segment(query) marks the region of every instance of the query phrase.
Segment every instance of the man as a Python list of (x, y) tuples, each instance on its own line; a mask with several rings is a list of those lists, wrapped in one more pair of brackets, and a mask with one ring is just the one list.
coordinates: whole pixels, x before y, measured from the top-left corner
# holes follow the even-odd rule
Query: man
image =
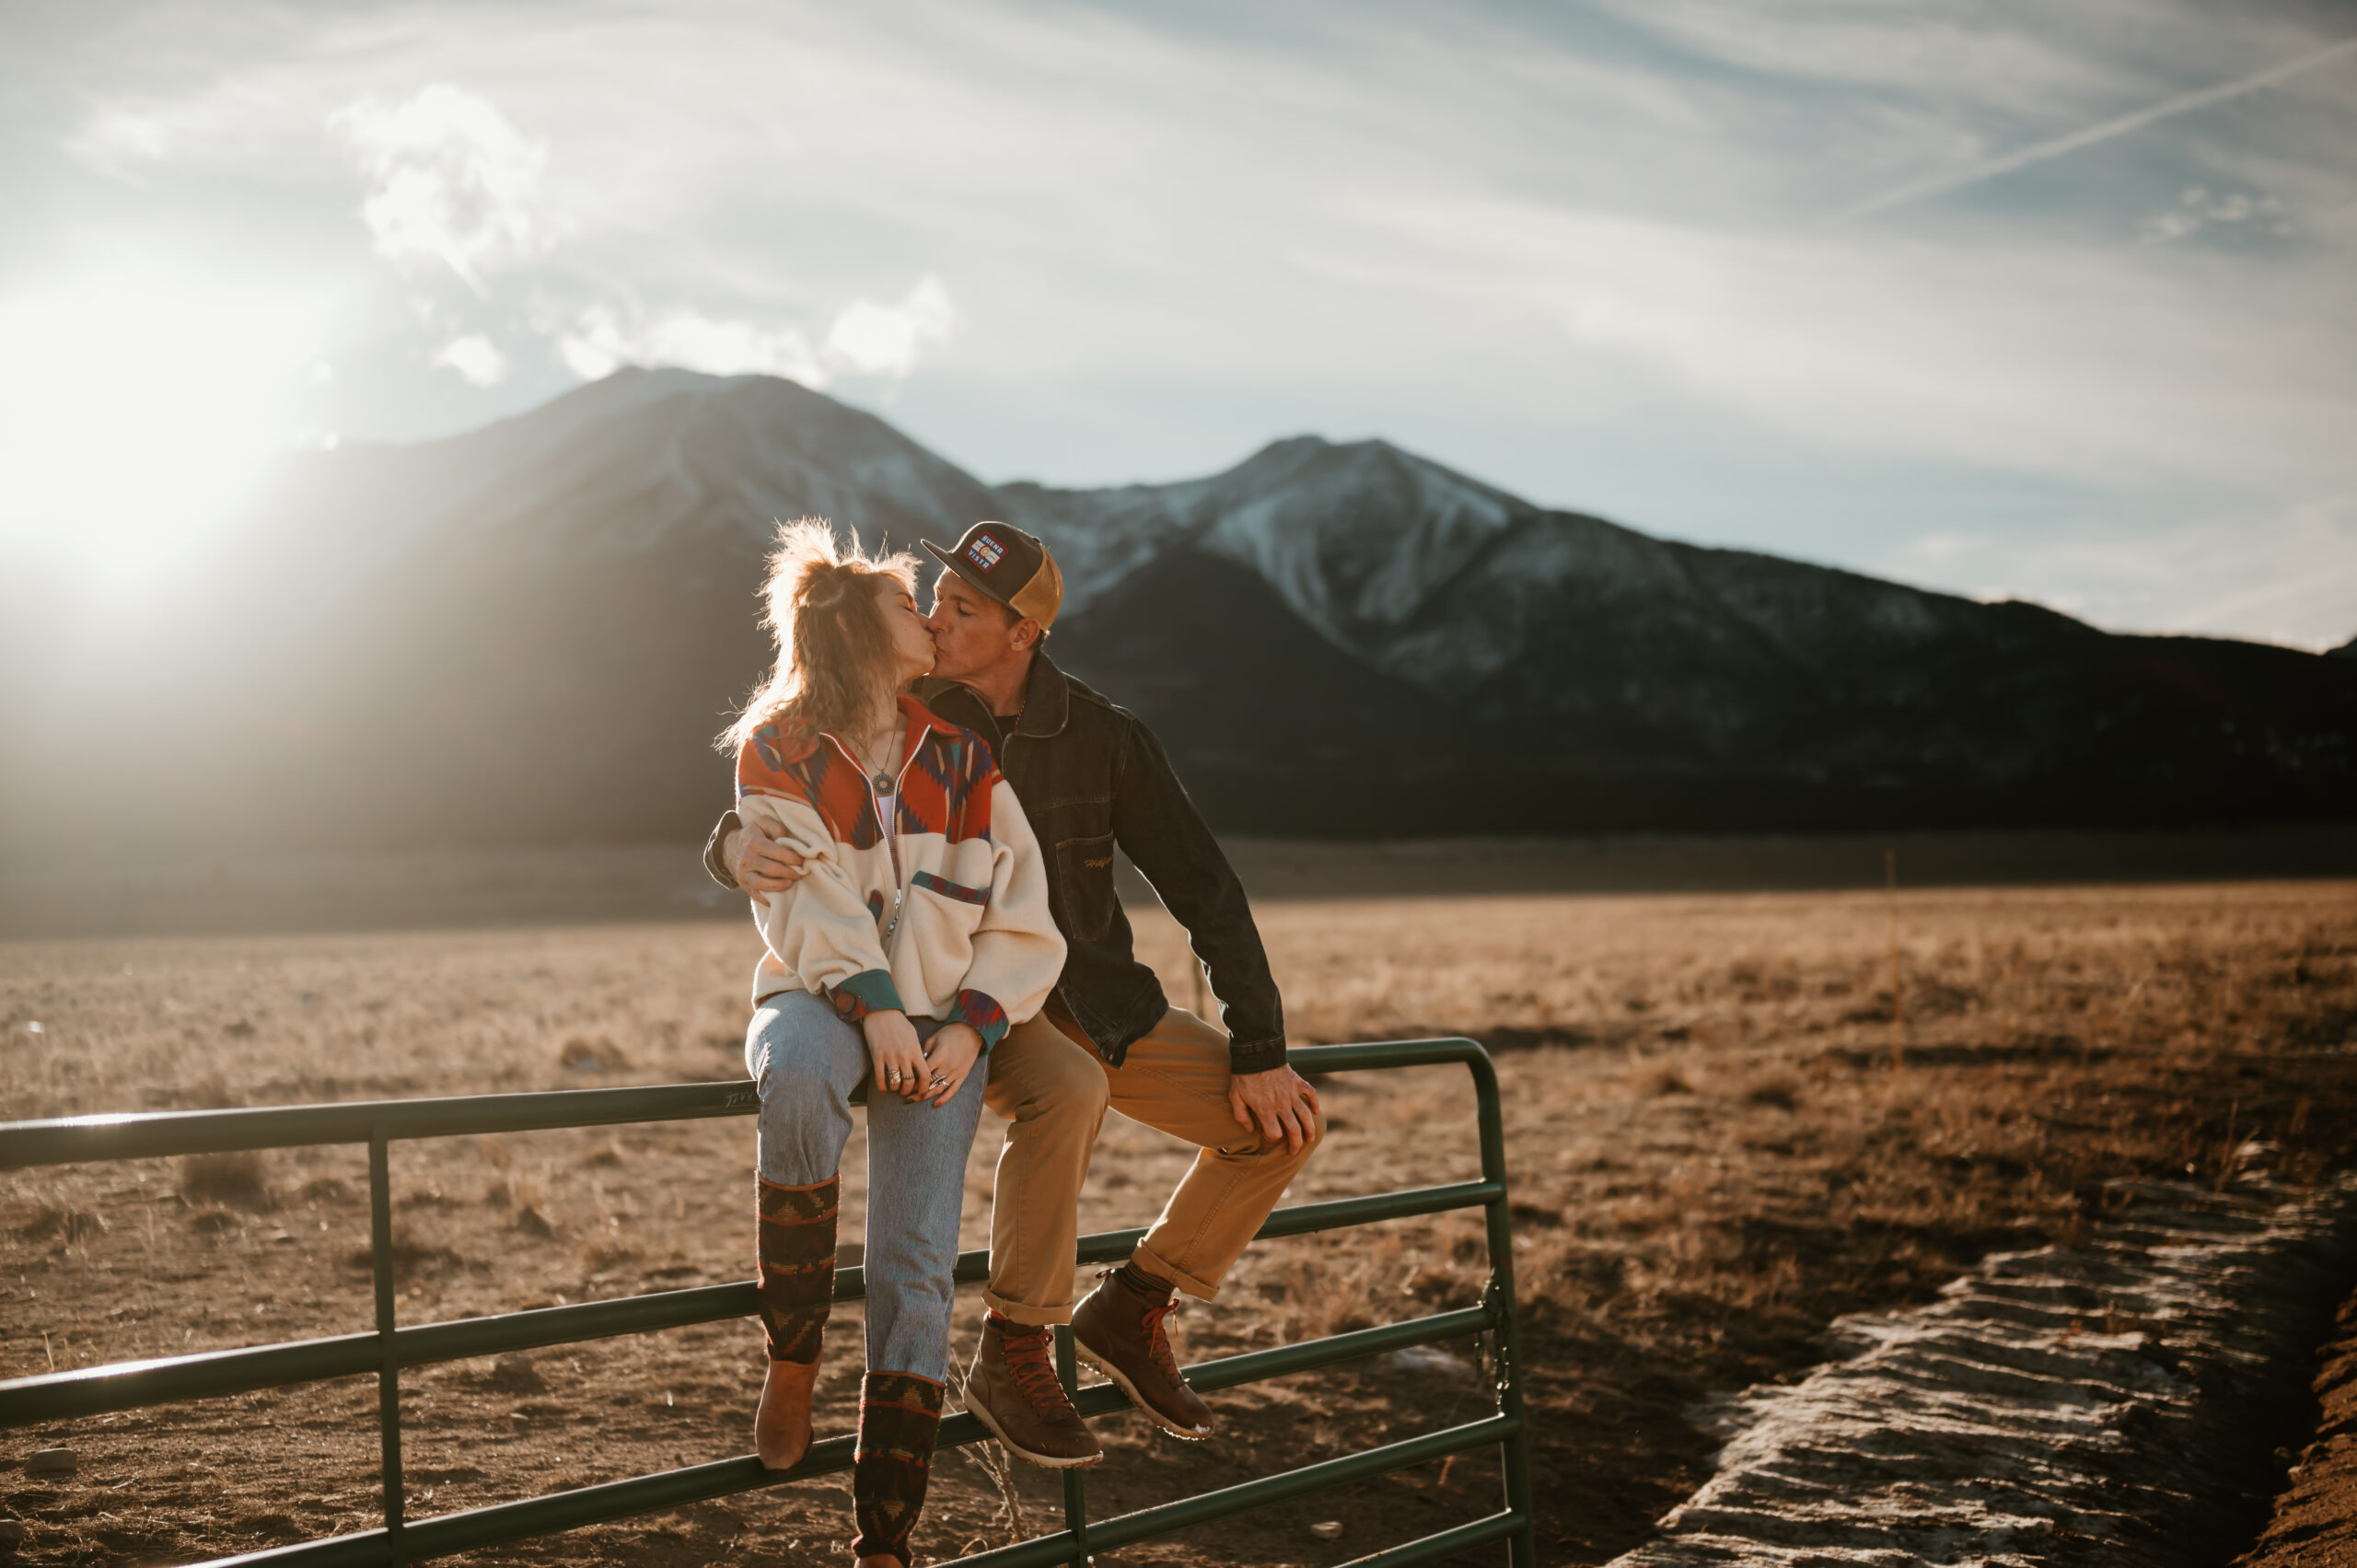
[[(968, 1379), (967, 1407), (1019, 1458), (1055, 1469), (1096, 1463), (1104, 1453), (1054, 1377), (1050, 1326), (1070, 1320), (1079, 1354), (1106, 1374), (1156, 1424), (1185, 1439), (1209, 1435), (1212, 1412), (1182, 1378), (1164, 1328), (1179, 1290), (1207, 1302), (1323, 1134), (1316, 1091), (1285, 1063), (1281, 1000), (1240, 884), (1145, 725), (1061, 670), (1040, 647), (1062, 604), (1061, 571), (1038, 538), (998, 522), (970, 528), (953, 551), (923, 541), (942, 564), (931, 621), (937, 663), (917, 692), (941, 716), (989, 739), (1049, 861), (1051, 916), (1068, 942), (1068, 960), (1042, 1014), (1011, 1029), (991, 1052), (985, 1103), (1010, 1121), (997, 1170), (985, 1330)], [(1079, 1193), (1107, 1108), (1198, 1145), (1197, 1159), (1128, 1261), (1073, 1307)], [(1226, 1034), (1167, 1002), (1154, 972), (1137, 960), (1111, 872), (1118, 845), (1185, 927), (1223, 1005)], [(756, 894), (789, 889), (801, 869), (793, 853), (742, 827), (732, 811), (716, 827), (704, 856), (714, 879)]]

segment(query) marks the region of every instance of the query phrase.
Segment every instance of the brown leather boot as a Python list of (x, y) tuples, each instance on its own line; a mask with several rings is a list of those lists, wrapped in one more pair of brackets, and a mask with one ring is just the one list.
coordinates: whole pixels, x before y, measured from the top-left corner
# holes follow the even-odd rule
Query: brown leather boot
[(811, 1442), (811, 1399), (833, 1292), (833, 1263), (839, 1204), (839, 1181), (832, 1177), (819, 1183), (796, 1188), (758, 1179), (759, 1314), (764, 1329), (769, 1362), (755, 1423), (755, 1453), (766, 1469), (787, 1469), (803, 1457)]
[(816, 1360), (805, 1364), (773, 1359), (768, 1362), (764, 1386), (756, 1414), (754, 1432), (756, 1456), (764, 1467), (776, 1471), (789, 1469), (807, 1454), (812, 1436), (811, 1407), (819, 1365)]
[(1016, 1458), (1043, 1468), (1061, 1469), (1095, 1465), (1103, 1458), (1103, 1450), (1072, 1405), (1054, 1371), (1051, 1331), (1047, 1328), (1011, 1323), (993, 1315), (986, 1316), (982, 1337), (966, 1380), (962, 1402)]
[(1178, 1307), (1176, 1296), (1161, 1297), (1132, 1288), (1115, 1269), (1100, 1272), (1098, 1285), (1075, 1307), (1072, 1325), (1078, 1356), (1106, 1374), (1152, 1422), (1182, 1439), (1199, 1440), (1209, 1435), (1213, 1426), (1211, 1410), (1186, 1383), (1167, 1341), (1165, 1323)]

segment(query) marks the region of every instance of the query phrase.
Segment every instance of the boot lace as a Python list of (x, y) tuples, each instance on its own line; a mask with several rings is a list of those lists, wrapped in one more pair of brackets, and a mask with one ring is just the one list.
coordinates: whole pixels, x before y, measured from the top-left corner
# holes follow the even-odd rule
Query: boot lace
[(1005, 1362), (1018, 1390), (1035, 1409), (1051, 1415), (1069, 1407), (1069, 1400), (1054, 1369), (1051, 1357), (1051, 1336), (1050, 1332), (1020, 1333), (1000, 1331)]
[(1184, 1378), (1177, 1363), (1166, 1331), (1166, 1321), (1178, 1310), (1179, 1304), (1175, 1295), (1171, 1300), (1144, 1308), (1143, 1319), (1149, 1351), (1158, 1369), (1174, 1384), (1184, 1384)]

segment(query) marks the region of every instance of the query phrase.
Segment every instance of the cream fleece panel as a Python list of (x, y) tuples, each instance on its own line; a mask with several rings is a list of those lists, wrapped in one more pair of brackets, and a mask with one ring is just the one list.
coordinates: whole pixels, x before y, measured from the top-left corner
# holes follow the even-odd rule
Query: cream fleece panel
[(816, 810), (799, 799), (749, 793), (738, 802), (740, 818), (764, 828), (804, 856), (808, 872), (787, 895), (772, 894), (751, 910), (769, 950), (756, 969), (753, 1001), (793, 987), (822, 993), (862, 973), (886, 971), (907, 1012), (946, 1018), (958, 1008), (960, 990), (985, 993), (1013, 1024), (1037, 1016), (1060, 976), (1067, 948), (1051, 913), (1044, 858), (1012, 789), (1002, 777), (993, 784), (991, 837), (951, 842), (939, 833), (900, 834), (894, 840), (902, 869), (901, 916), (887, 955), (869, 896), (875, 893), (888, 914), (893, 900), (890, 852), (882, 845), (858, 852), (833, 839)]
[(817, 811), (801, 800), (749, 794), (739, 801), (739, 815), (749, 827), (761, 826), (803, 857), (807, 873), (787, 895), (768, 894), (751, 911), (769, 950), (756, 970), (754, 1001), (795, 985), (819, 994), (859, 973), (888, 968), (878, 929), (868, 906), (860, 870), (845, 857), (856, 853), (834, 840)]

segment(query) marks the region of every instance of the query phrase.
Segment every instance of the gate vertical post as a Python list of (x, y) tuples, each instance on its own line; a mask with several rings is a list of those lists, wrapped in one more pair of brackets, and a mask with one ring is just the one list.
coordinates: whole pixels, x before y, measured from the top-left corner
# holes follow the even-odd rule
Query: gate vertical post
[(1501, 1414), (1516, 1423), (1514, 1433), (1502, 1446), (1505, 1504), (1524, 1521), (1508, 1540), (1511, 1568), (1536, 1568), (1535, 1531), (1515, 1298), (1513, 1268), (1513, 1244), (1500, 1095), (1492, 1063), (1484, 1053), (1468, 1061), (1476, 1086), (1483, 1179), (1498, 1184), (1499, 1195), (1484, 1204), (1487, 1245), (1492, 1265), (1491, 1289), (1485, 1294), (1493, 1311), (1497, 1405)]
[[(1085, 1471), (1083, 1467), (1070, 1467), (1061, 1471), (1066, 1527), (1074, 1536), (1074, 1554), (1070, 1560), (1069, 1568), (1089, 1568)], [(1058, 1377), (1069, 1399), (1078, 1392), (1076, 1358), (1072, 1330), (1069, 1322), (1056, 1325), (1053, 1331)]]
[(372, 1243), (376, 1323), (382, 1352), (378, 1374), (380, 1461), (384, 1519), (392, 1562), (399, 1565), (408, 1561), (403, 1533), (404, 1505), (400, 1423), (399, 1359), (395, 1337), (396, 1325), (389, 1143), (384, 1127), (372, 1127), (369, 1149)]

